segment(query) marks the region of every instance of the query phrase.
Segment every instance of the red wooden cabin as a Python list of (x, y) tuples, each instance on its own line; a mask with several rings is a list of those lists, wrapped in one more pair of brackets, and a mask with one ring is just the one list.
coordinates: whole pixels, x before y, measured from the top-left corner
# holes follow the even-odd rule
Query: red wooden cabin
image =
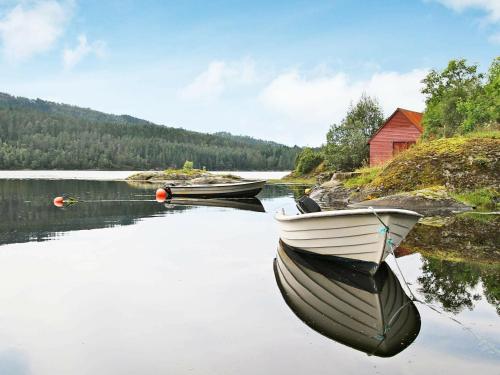
[(368, 142), (370, 149), (370, 166), (372, 166), (383, 163), (389, 160), (395, 155), (400, 152), (415, 144), (423, 132), (423, 128), (421, 123), (422, 119), (422, 113), (412, 111), (400, 108), (397, 108), (395, 111), (372, 137)]

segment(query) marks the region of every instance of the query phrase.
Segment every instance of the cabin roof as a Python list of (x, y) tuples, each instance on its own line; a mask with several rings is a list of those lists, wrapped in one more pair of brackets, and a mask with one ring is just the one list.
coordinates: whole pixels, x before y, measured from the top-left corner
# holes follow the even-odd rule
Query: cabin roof
[(396, 113), (401, 112), (421, 133), (423, 132), (422, 119), (423, 114), (419, 112), (409, 110), (398, 107), (387, 119), (382, 125), (372, 136), (367, 143), (370, 143), (373, 138), (385, 127), (396, 114)]

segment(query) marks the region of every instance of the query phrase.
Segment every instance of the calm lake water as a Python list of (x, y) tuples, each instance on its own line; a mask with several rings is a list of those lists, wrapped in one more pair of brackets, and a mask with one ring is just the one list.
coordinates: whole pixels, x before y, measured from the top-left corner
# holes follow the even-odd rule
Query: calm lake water
[[(283, 186), (267, 186), (255, 201), (233, 207), (166, 205), (154, 201), (154, 190), (120, 181), (0, 179), (0, 375), (111, 374), (311, 374), (500, 374), (499, 267), (443, 261), (414, 254), (398, 258), (398, 262), (413, 292), (421, 302), (410, 303), (402, 297), (405, 288), (393, 259), (389, 259), (387, 273), (378, 282), (330, 273), (323, 262), (310, 269), (281, 249), (278, 255), (279, 240), (273, 214), (278, 209), (295, 212), (294, 197), (301, 193)], [(371, 307), (388, 304), (384, 297), (398, 295), (403, 302), (391, 301), (391, 311), (400, 306), (402, 319), (392, 322), (386, 317), (387, 338), (396, 337), (395, 349), (388, 348), (389, 358), (380, 357), (386, 347), (372, 344), (382, 335), (373, 335), (365, 340), (344, 334), (365, 323), (354, 313), (334, 322), (324, 318), (336, 312), (341, 302), (355, 306), (362, 297)], [(349, 292), (349, 302), (323, 299), (322, 304), (308, 305), (293, 297), (298, 285), (285, 285), (273, 266), (278, 256), (276, 264), (292, 276), (305, 268), (310, 292), (320, 298), (331, 285)], [(52, 206), (52, 198), (63, 193), (78, 197), (85, 201), (63, 209)]]

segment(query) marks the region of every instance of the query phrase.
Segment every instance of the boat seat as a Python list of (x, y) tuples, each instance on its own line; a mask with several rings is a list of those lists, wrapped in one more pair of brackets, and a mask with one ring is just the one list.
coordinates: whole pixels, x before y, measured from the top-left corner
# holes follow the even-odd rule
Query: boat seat
[(321, 212), (321, 208), (314, 200), (309, 197), (305, 195), (298, 199), (297, 203), (297, 207), (300, 212), (304, 214), (305, 213)]

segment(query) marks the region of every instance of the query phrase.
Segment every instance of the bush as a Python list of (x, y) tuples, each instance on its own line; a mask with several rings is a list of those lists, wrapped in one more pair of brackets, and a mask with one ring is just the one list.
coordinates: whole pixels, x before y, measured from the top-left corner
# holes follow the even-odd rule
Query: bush
[(295, 172), (299, 175), (303, 175), (307, 174), (311, 172), (318, 166), (322, 163), (324, 159), (322, 154), (313, 150), (313, 149), (306, 147), (297, 157), (296, 161), (296, 165)]
[(183, 166), (183, 169), (186, 170), (192, 170), (194, 165), (192, 161), (190, 161), (186, 160)]

